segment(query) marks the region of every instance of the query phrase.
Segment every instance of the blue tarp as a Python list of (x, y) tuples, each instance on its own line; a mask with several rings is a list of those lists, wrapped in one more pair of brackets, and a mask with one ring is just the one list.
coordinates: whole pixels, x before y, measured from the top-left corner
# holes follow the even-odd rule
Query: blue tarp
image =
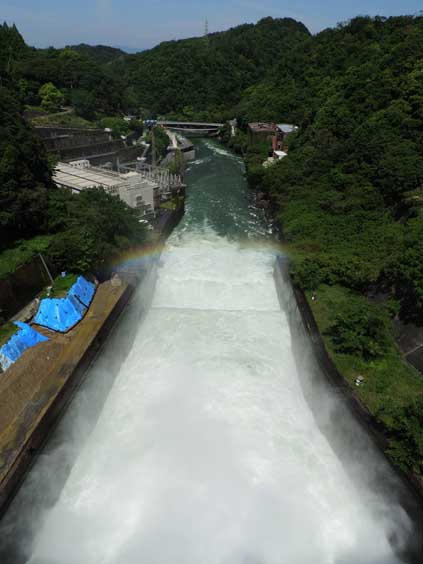
[(59, 332), (66, 332), (81, 320), (85, 316), (86, 308), (75, 296), (69, 295), (65, 298), (55, 299), (49, 298), (43, 299), (40, 304), (38, 311), (33, 321), (34, 323)]
[(34, 346), (41, 342), (48, 341), (49, 339), (35, 330), (27, 324), (19, 322), (15, 322), (15, 325), (19, 327), (19, 330), (9, 339), (7, 343), (0, 348), (0, 365), (2, 370), (6, 370), (12, 364), (18, 360), (25, 350)]
[(79, 276), (77, 280), (71, 288), (68, 294), (77, 297), (87, 308), (91, 303), (96, 289), (95, 285), (89, 282), (83, 277)]

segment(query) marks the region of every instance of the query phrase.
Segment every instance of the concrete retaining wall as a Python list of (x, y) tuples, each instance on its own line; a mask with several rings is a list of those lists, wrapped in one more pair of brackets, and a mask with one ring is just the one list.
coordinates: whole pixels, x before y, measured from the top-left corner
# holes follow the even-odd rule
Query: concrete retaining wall
[(143, 154), (145, 147), (141, 145), (136, 146), (132, 146), (128, 147), (123, 146), (116, 152), (112, 154), (89, 157), (88, 158), (90, 162), (93, 166), (100, 166), (111, 162), (115, 166), (117, 166), (118, 162), (121, 164), (127, 163), (135, 160)]
[(160, 239), (162, 242), (166, 240), (173, 230), (178, 224), (182, 218), (184, 214), (184, 205), (182, 204), (178, 209), (174, 210), (166, 210), (162, 213), (158, 219), (155, 224), (155, 231), (160, 234)]
[(82, 146), (100, 143), (107, 143), (110, 139), (108, 134), (102, 131), (101, 133), (88, 135), (84, 134), (72, 136), (68, 136), (53, 138), (46, 138), (42, 140), (48, 152), (59, 152), (66, 149)]
[(92, 157), (106, 155), (119, 151), (125, 147), (123, 140), (115, 140), (99, 143), (90, 144), (88, 143), (83, 145), (62, 149), (58, 151), (60, 158), (66, 160), (75, 160)]
[(43, 139), (53, 138), (67, 136), (88, 136), (86, 135), (94, 136), (101, 135), (105, 133), (103, 129), (97, 128), (74, 128), (70, 127), (50, 126), (35, 126), (34, 129), (37, 135)]
[[(29, 262), (17, 268), (15, 272), (4, 278), (0, 279), (0, 307), (3, 311), (2, 316), (6, 319), (10, 318), (29, 303), (50, 281), (39, 257), (37, 255)], [(54, 268), (49, 264), (53, 276), (56, 274)]]

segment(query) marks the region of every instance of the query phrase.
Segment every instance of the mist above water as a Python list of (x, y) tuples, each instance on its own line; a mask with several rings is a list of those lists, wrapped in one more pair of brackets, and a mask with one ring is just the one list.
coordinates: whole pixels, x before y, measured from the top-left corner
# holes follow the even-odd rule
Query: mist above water
[[(264, 231), (253, 210), (249, 210), (240, 162), (232, 156), (216, 152), (212, 144), (200, 144), (200, 157), (189, 176), (188, 214), (162, 256), (153, 304), (142, 323), (123, 325), (119, 330), (133, 332), (134, 341), (118, 372), (97, 423), (81, 449), (57, 503), (47, 515), (35, 539), (31, 563), (44, 564), (320, 564), (392, 564), (397, 562), (387, 539), (393, 527), (395, 509), (378, 496), (350, 480), (335, 453), (317, 426), (303, 394), (291, 346), (291, 335), (286, 314), (280, 310), (273, 278), (274, 255), (266, 249), (238, 243), (236, 236), (259, 235)], [(207, 199), (213, 200), (211, 217), (207, 217)], [(231, 189), (225, 207), (221, 207), (225, 192)], [(222, 222), (216, 211), (220, 199)]]

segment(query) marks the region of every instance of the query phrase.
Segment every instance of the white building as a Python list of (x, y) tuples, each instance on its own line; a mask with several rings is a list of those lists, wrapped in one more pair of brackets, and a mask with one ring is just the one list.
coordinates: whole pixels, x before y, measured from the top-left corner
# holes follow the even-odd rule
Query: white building
[(53, 180), (57, 186), (70, 188), (75, 192), (91, 188), (102, 188), (109, 193), (118, 196), (131, 207), (141, 209), (146, 213), (155, 212), (160, 204), (159, 187), (157, 183), (149, 179), (134, 171), (127, 172), (123, 174), (108, 170), (91, 166), (88, 161), (83, 160), (67, 163), (59, 162), (55, 168), (53, 175)]

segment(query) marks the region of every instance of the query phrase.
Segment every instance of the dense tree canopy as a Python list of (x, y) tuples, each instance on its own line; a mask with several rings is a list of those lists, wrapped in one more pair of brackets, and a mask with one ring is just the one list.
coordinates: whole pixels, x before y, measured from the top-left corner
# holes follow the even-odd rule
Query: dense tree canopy
[(0, 248), (5, 246), (16, 238), (27, 237), (43, 231), (47, 228), (47, 208), (48, 191), (52, 186), (51, 179), (44, 151), (40, 143), (33, 133), (31, 128), (24, 120), (22, 114), (23, 109), (11, 90), (3, 86), (0, 90)]

